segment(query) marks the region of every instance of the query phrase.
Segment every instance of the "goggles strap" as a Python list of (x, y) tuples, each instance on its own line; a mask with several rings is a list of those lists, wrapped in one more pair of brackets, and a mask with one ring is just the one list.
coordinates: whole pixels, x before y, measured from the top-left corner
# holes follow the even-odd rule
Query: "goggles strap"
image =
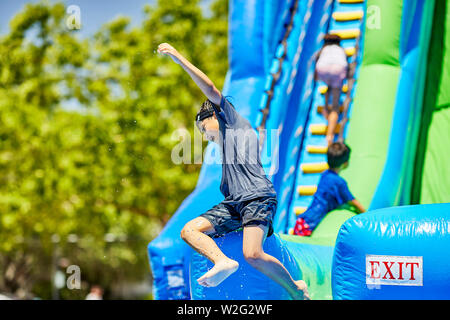
[(196, 121), (201, 121), (212, 116), (213, 116), (214, 112), (213, 110), (205, 110), (203, 111), (198, 114), (197, 113)]

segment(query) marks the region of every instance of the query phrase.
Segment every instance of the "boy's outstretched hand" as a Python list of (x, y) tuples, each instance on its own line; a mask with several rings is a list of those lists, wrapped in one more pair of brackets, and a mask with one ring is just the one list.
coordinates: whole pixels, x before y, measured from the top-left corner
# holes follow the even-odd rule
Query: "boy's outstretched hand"
[(211, 102), (219, 106), (221, 102), (221, 92), (215, 87), (213, 83), (203, 72), (193, 65), (174, 48), (170, 44), (166, 43), (163, 43), (158, 46), (158, 53), (170, 56), (174, 62), (180, 65), (189, 75), (201, 90)]
[(167, 43), (163, 43), (158, 46), (158, 53), (159, 53), (170, 56), (175, 63), (179, 64), (180, 62), (179, 58), (180, 56), (179, 52), (173, 47), (169, 44)]

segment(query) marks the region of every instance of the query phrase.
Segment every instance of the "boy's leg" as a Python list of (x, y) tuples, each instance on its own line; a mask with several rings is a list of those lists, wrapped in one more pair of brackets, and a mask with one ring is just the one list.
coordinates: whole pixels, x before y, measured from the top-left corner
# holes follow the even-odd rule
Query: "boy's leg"
[(207, 258), (215, 264), (221, 260), (227, 258), (217, 246), (214, 240), (206, 234), (210, 234), (214, 232), (214, 228), (210, 222), (206, 219), (202, 217), (199, 217), (192, 220), (185, 225), (181, 232), (181, 236), (184, 241), (188, 244), (196, 251)]
[[(212, 234), (216, 232), (213, 224), (209, 220), (201, 216), (192, 220), (185, 225), (181, 232), (182, 239), (188, 243), (191, 247), (214, 263), (214, 267), (197, 280), (200, 285), (211, 287), (219, 285), (223, 281), (230, 275), (236, 271), (239, 265), (236, 261), (231, 259), (224, 255), (215, 242), (208, 234)], [(226, 208), (219, 205), (214, 208), (213, 214), (218, 214)], [(229, 219), (224, 218), (225, 223), (232, 224)], [(210, 209), (208, 217), (212, 214)], [(223, 214), (220, 218), (224, 219)]]
[(326, 138), (328, 145), (331, 145), (333, 142), (335, 134), (335, 132), (339, 116), (337, 112), (333, 110), (334, 111), (331, 111), (328, 117), (328, 126), (327, 131)]
[(329, 86), (325, 94), (325, 102), (324, 107), (322, 113), (322, 114), (328, 121), (329, 111), (329, 102), (330, 88)]
[(341, 91), (341, 87), (335, 87), (331, 88), (333, 98), (332, 99), (332, 109), (337, 112), (339, 111), (339, 106)]
[(329, 146), (332, 142), (333, 142), (339, 115), (338, 113), (339, 109), (339, 104), (341, 89), (339, 88), (329, 88), (331, 89), (333, 98), (332, 110), (329, 114), (328, 119), (328, 126), (326, 138)]
[(263, 244), (267, 235), (268, 230), (268, 226), (258, 225), (250, 225), (243, 228), (243, 251), (246, 261), (255, 268), (285, 288), (292, 298), (296, 300), (310, 300), (306, 283), (302, 280), (294, 281), (289, 273), (279, 260), (272, 256), (267, 254), (263, 250)]

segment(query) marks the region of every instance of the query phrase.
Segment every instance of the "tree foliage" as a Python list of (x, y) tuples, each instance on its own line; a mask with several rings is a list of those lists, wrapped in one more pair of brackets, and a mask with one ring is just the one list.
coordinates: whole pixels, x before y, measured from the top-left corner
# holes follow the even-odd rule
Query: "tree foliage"
[[(22, 297), (51, 298), (51, 272), (62, 258), (80, 267), (82, 280), (87, 284), (100, 283), (112, 295), (111, 283), (140, 281), (149, 273), (146, 246), (194, 187), (198, 176), (199, 164), (173, 165), (170, 152), (178, 142), (171, 135), (177, 128), (185, 128), (192, 133), (195, 114), (204, 97), (181, 68), (167, 59), (156, 54), (157, 44), (168, 41), (213, 79), (218, 87), (222, 86), (227, 68), (227, 1), (217, 0), (211, 5), (211, 15), (205, 18), (198, 1), (160, 0), (156, 5), (144, 7), (145, 18), (141, 25), (132, 28), (129, 17), (120, 17), (104, 25), (92, 38), (82, 39), (76, 31), (68, 30), (66, 9), (62, 3), (51, 4), (46, 2), (26, 5), (10, 22), (10, 33), (0, 38), (0, 176), (0, 258), (0, 292), (10, 292)], [(85, 291), (63, 290), (60, 294), (65, 298), (81, 298)], [(109, 236), (113, 242), (105, 241), (105, 235)]]

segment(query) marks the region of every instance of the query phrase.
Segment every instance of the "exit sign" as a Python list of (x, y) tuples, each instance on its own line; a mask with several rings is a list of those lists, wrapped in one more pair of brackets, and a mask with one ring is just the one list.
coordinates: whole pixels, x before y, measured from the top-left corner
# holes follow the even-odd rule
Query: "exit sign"
[(366, 284), (371, 285), (389, 285), (412, 286), (423, 286), (423, 257), (413, 256), (398, 256), (376, 255), (366, 255)]

